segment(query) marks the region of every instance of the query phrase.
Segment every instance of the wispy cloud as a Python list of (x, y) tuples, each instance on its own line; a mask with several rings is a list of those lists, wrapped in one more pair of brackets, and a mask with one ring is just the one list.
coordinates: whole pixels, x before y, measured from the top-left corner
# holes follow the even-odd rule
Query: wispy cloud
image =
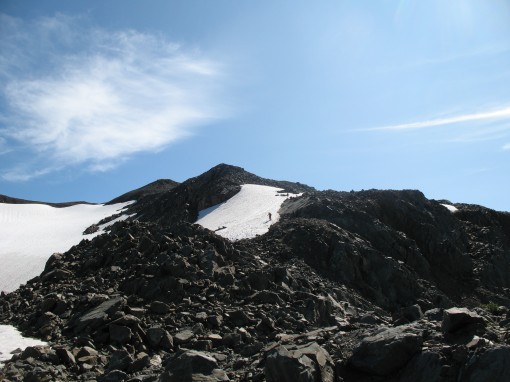
[(0, 138), (0, 155), (2, 155), (8, 153), (10, 151), (7, 145), (7, 140), (1, 137)]
[(37, 165), (17, 164), (14, 171), (4, 172), (4, 179), (23, 180), (78, 165), (93, 171), (107, 171), (139, 152), (156, 152), (165, 148), (170, 144), (193, 134), (197, 126), (226, 116), (227, 112), (220, 102), (220, 93), (225, 81), (221, 65), (200, 53), (168, 41), (160, 36), (130, 30), (112, 31), (84, 27), (81, 20), (60, 15), (28, 23), (4, 15), (0, 17), (1, 32), (0, 47), (0, 76), (5, 84), (1, 91), (7, 108), (0, 117), (0, 136), (16, 141), (26, 153), (35, 152), (38, 158)]
[(366, 131), (393, 131), (414, 130), (461, 123), (501, 119), (506, 119), (510, 118), (510, 107), (501, 108), (488, 111), (473, 113), (463, 114), (450, 117), (427, 120), (409, 123), (390, 125), (378, 127), (362, 129)]
[(510, 143), (506, 144), (503, 146), (503, 150), (510, 150)]

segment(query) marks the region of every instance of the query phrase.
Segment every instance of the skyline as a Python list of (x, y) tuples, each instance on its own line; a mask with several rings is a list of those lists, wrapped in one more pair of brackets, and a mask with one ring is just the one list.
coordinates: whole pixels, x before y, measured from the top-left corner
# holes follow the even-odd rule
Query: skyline
[(327, 1), (319, 4), (285, 1), (274, 4), (264, 1), (254, 4), (225, 0), (213, 3), (197, 0), (186, 2), (153, 0), (143, 4), (135, 1), (74, 1), (50, 0), (45, 2), (5, 0), (0, 5), (0, 194), (26, 199), (59, 202), (74, 200), (104, 202), (162, 177), (181, 182), (221, 163), (236, 165), (265, 178), (298, 181), (319, 189), (352, 190), (371, 189), (420, 189), (428, 198), (479, 204), (498, 210), (510, 211), (507, 191), (510, 187), (510, 69), (510, 4), (501, 1), (430, 1), (425, 4), (410, 0), (359, 4), (354, 1)]

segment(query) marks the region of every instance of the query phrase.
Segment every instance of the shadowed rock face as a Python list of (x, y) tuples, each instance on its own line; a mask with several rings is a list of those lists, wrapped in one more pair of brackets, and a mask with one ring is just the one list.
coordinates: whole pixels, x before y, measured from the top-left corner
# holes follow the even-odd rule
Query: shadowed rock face
[[(137, 218), (115, 224), (109, 233), (84, 241), (67, 252), (50, 257), (43, 274), (10, 294), (0, 296), (0, 322), (14, 324), (27, 334), (52, 342), (51, 346), (27, 349), (14, 357), (0, 373), (6, 380), (193, 381), (416, 381), (503, 380), (508, 374), (509, 313), (510, 235), (509, 214), (457, 203), (458, 212), (453, 213), (435, 201), (426, 199), (420, 191), (404, 191), (322, 192), (301, 184), (263, 179), (234, 166), (222, 165), (178, 185), (170, 181), (158, 181), (119, 198), (138, 197), (130, 208)], [(280, 220), (265, 235), (233, 243), (193, 223), (199, 210), (229, 199), (245, 182), (274, 186), (304, 195), (283, 203)]]

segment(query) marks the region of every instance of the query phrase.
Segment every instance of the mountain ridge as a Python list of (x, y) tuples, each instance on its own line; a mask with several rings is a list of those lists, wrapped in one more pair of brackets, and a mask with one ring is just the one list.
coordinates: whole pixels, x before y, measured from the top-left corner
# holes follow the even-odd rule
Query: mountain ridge
[[(474, 205), (456, 203), (449, 209), (443, 201), (429, 200), (418, 190), (319, 191), (302, 184), (261, 178), (235, 166), (221, 164), (200, 175), (178, 184), (167, 180), (157, 181), (118, 197), (138, 196), (138, 201), (126, 207), (129, 219), (113, 224), (105, 234), (81, 242), (64, 253), (51, 255), (42, 274), (11, 293), (0, 295), (0, 322), (17, 325), (24, 333), (50, 342), (49, 346), (28, 348), (15, 356), (0, 373), (12, 380), (37, 379), (120, 381), (297, 381), (323, 382), (380, 381), (400, 382), (415, 381), (503, 381), (510, 372), (510, 242), (510, 214)], [(199, 211), (227, 202), (247, 183), (274, 187), (284, 193), (298, 193), (302, 195), (284, 200), (267, 233), (233, 242), (195, 223)]]

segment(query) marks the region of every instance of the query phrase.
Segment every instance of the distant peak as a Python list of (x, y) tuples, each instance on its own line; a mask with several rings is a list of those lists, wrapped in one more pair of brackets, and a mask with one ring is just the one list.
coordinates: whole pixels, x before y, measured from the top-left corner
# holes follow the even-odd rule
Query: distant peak
[(146, 185), (134, 190), (128, 192), (114, 199), (106, 204), (112, 204), (134, 200), (138, 200), (143, 197), (147, 195), (157, 194), (166, 192), (176, 187), (179, 183), (170, 179), (159, 179)]

